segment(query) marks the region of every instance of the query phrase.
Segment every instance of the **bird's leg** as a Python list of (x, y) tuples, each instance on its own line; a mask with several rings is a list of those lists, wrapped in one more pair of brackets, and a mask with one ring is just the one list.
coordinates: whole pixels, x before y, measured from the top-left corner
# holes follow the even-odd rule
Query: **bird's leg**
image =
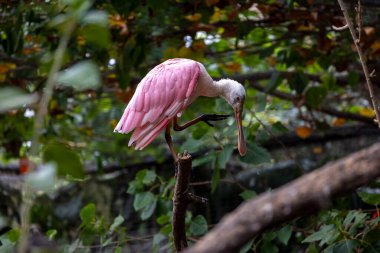
[(174, 147), (170, 133), (170, 131), (171, 123), (170, 123), (166, 126), (165, 137), (166, 141), (172, 154), (175, 164), (177, 163), (178, 159), (178, 157), (175, 150), (174, 151)]
[(178, 120), (177, 116), (174, 117), (173, 122), (173, 129), (176, 131), (181, 131), (197, 123), (202, 121), (212, 127), (215, 126), (209, 121), (218, 121), (226, 119), (232, 115), (225, 115), (207, 114), (203, 114), (192, 120), (182, 125), (178, 125), (177, 120)]

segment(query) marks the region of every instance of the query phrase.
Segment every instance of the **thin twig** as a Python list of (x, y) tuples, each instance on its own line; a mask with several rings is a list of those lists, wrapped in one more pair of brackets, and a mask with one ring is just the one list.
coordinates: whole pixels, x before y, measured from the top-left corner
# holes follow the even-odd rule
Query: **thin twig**
[(358, 5), (356, 11), (357, 11), (356, 20), (357, 27), (358, 33), (358, 38), (359, 42), (361, 41), (362, 29), (362, 11), (361, 0), (358, 0)]
[[(63, 35), (60, 40), (58, 47), (54, 55), (54, 61), (48, 77), (42, 97), (39, 103), (38, 109), (34, 123), (33, 135), (32, 140), (32, 144), (29, 155), (32, 157), (36, 156), (38, 153), (39, 141), (42, 131), (44, 119), (47, 114), (48, 110), (48, 104), (52, 96), (57, 74), (61, 66), (65, 51), (72, 33), (75, 27), (76, 23), (75, 21), (70, 21), (67, 25)], [(23, 199), (20, 210), (21, 222), (20, 238), (17, 252), (22, 253), (26, 252), (29, 231), (30, 221), (30, 214), (31, 208), (33, 204), (33, 192), (28, 184), (29, 183), (23, 183), (22, 188)], [(34, 170), (33, 166), (29, 166), (30, 168), (29, 172)]]
[(370, 72), (369, 71), (366, 63), (366, 59), (359, 44), (359, 40), (357, 36), (354, 28), (343, 0), (338, 0), (338, 2), (340, 6), (347, 24), (348, 26), (353, 40), (359, 56), (359, 59), (361, 63), (365, 77), (370, 96), (372, 103), (376, 115), (376, 119), (379, 129), (380, 127), (380, 113), (377, 100), (376, 98), (371, 80)]

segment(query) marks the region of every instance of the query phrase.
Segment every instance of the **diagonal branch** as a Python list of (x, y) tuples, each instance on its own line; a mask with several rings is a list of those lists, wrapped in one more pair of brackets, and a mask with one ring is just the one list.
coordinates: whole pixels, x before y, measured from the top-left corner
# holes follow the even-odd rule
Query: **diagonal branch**
[(306, 175), (271, 192), (265, 193), (250, 201), (246, 202), (239, 206), (236, 210), (224, 217), (218, 225), (192, 247), (185, 251), (187, 253), (207, 253), (236, 252), (253, 237), (260, 234), (267, 229), (290, 220), (295, 217), (303, 215), (321, 208), (325, 208), (331, 203), (332, 199), (368, 183), (380, 176), (380, 142), (370, 147), (362, 150), (337, 161), (327, 164), (323, 167)]
[(349, 29), (356, 48), (359, 56), (359, 59), (361, 63), (365, 77), (370, 96), (372, 103), (376, 116), (376, 120), (379, 127), (380, 129), (380, 111), (379, 109), (377, 100), (374, 93), (373, 85), (371, 79), (371, 75), (369, 71), (366, 63), (366, 59), (359, 44), (359, 40), (356, 34), (354, 27), (348, 14), (348, 13), (347, 9), (343, 0), (338, 0), (338, 2), (340, 6)]

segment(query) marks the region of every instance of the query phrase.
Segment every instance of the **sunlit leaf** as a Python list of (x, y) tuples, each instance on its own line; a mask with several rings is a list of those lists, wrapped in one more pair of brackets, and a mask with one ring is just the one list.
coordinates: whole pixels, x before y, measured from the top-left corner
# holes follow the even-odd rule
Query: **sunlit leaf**
[(108, 16), (106, 12), (105, 11), (95, 10), (87, 13), (82, 20), (82, 23), (85, 24), (92, 24), (105, 27), (108, 25)]
[(26, 174), (25, 182), (33, 189), (37, 191), (49, 192), (53, 191), (56, 183), (56, 179), (57, 171), (55, 164), (49, 163), (39, 166), (38, 170)]
[(115, 231), (115, 229), (119, 227), (124, 221), (125, 220), (123, 216), (122, 215), (118, 215), (114, 220), (111, 226), (110, 225), (110, 230), (111, 232)]
[(20, 231), (17, 229), (13, 229), (9, 230), (6, 234), (6, 235), (11, 242), (16, 243), (19, 239), (20, 235)]
[(378, 193), (370, 193), (365, 191), (359, 190), (357, 192), (362, 201), (368, 204), (375, 205), (380, 205), (380, 194)]
[(371, 108), (365, 107), (363, 107), (359, 109), (359, 114), (363, 116), (369, 117), (371, 118), (375, 116), (375, 113), (373, 109)]
[(101, 84), (101, 80), (99, 71), (97, 66), (91, 61), (82, 61), (72, 66), (67, 69), (60, 72), (57, 79), (58, 83), (63, 85), (72, 87), (79, 90), (91, 89), (99, 87)]
[(96, 208), (94, 204), (93, 203), (89, 203), (91, 204), (88, 204), (84, 207), (81, 209), (80, 213), (80, 217), (83, 223), (88, 225), (92, 223), (95, 220), (96, 216)]
[(24, 92), (20, 89), (13, 87), (7, 87), (3, 88), (0, 88), (0, 113), (6, 111), (34, 103), (36, 102), (38, 98), (37, 94), (28, 94)]

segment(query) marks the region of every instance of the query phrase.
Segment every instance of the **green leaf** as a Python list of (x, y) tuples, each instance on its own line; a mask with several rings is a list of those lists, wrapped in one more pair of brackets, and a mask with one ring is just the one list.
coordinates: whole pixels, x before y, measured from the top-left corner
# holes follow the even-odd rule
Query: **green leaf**
[(122, 247), (118, 246), (117, 246), (114, 251), (114, 253), (122, 253)]
[(102, 48), (106, 48), (110, 45), (111, 39), (110, 33), (107, 27), (102, 25), (92, 24), (87, 24), (80, 29), (80, 34), (85, 38), (85, 42), (98, 47)]
[(20, 235), (20, 231), (17, 229), (13, 229), (9, 230), (6, 234), (6, 235), (8, 238), (12, 243), (16, 243), (19, 239)]
[(335, 76), (331, 73), (327, 73), (321, 76), (322, 85), (326, 88), (329, 89), (333, 89), (336, 85), (336, 80)]
[(278, 253), (279, 251), (278, 247), (274, 244), (270, 242), (264, 242), (260, 248), (260, 253)]
[(270, 242), (276, 238), (277, 236), (276, 232), (272, 231), (268, 232), (267, 232), (262, 235), (264, 241), (269, 242)]
[(320, 241), (320, 245), (329, 244), (327, 243), (332, 242), (336, 240), (340, 233), (333, 224), (328, 224), (330, 225), (323, 225), (320, 230), (310, 235), (303, 240), (302, 243), (307, 243)]
[(207, 223), (206, 219), (201, 215), (197, 215), (192, 221), (189, 229), (191, 234), (196, 235), (194, 236), (199, 236), (205, 234), (207, 231), (208, 230)]
[(255, 108), (255, 112), (261, 112), (265, 110), (267, 103), (267, 95), (264, 93), (259, 92), (257, 95), (257, 103)]
[(224, 149), (216, 153), (216, 168), (225, 169), (226, 165), (226, 164), (230, 159), (232, 155), (234, 148), (233, 146), (225, 146)]
[(153, 214), (156, 208), (157, 203), (157, 199), (155, 198), (150, 204), (143, 208), (142, 212), (141, 212), (140, 216), (142, 220), (145, 220), (151, 217)]
[(118, 215), (114, 220), (111, 226), (110, 227), (110, 232), (116, 231), (114, 230), (117, 228), (123, 223), (125, 219), (122, 217), (124, 216)]
[(156, 220), (159, 225), (162, 225), (170, 222), (171, 217), (168, 215), (161, 215), (161, 216), (156, 219), (158, 220)]
[(347, 81), (350, 86), (352, 86), (357, 85), (360, 79), (360, 77), (358, 73), (356, 72), (350, 71), (348, 74)]
[(279, 121), (277, 121), (277, 122), (273, 124), (271, 130), (274, 135), (281, 135), (289, 132), (289, 130)]
[(135, 210), (137, 211), (141, 210), (155, 201), (155, 196), (153, 193), (149, 192), (140, 192), (142, 193), (137, 193), (135, 196), (133, 204)]
[(240, 198), (241, 197), (245, 200), (247, 200), (257, 196), (257, 193), (254, 191), (250, 190), (246, 190), (239, 194)]
[(291, 89), (296, 91), (298, 95), (299, 94), (302, 94), (309, 81), (308, 77), (303, 73), (297, 72), (288, 80)]
[(220, 169), (219, 167), (215, 167), (213, 170), (212, 180), (211, 184), (211, 188), (212, 192), (216, 192), (215, 191), (219, 183), (220, 179)]
[(3, 88), (0, 88), (0, 113), (26, 105), (31, 104), (36, 102), (38, 98), (37, 94), (28, 94), (21, 90), (21, 89), (13, 87), (7, 87)]
[(247, 145), (247, 155), (240, 159), (242, 160), (242, 161), (247, 163), (256, 164), (267, 163), (271, 161), (271, 156), (267, 150), (263, 148), (252, 142), (248, 142)]
[(80, 217), (84, 225), (88, 226), (89, 225), (93, 222), (95, 221), (96, 217), (96, 208), (95, 204), (91, 203), (81, 209), (80, 213)]
[(70, 86), (78, 90), (83, 90), (96, 88), (101, 85), (101, 80), (99, 70), (97, 66), (91, 61), (84, 61), (77, 63), (69, 68), (58, 73), (57, 82), (61, 84), (66, 86)]
[(239, 253), (245, 253), (249, 251), (252, 247), (254, 240), (253, 238), (252, 240), (251, 240), (247, 243), (240, 249)]
[(145, 185), (150, 185), (155, 181), (157, 176), (155, 172), (153, 170), (149, 170), (145, 169), (144, 170), (140, 170), (136, 175), (136, 178), (137, 180)]
[(279, 72), (275, 71), (276, 72), (273, 72), (270, 79), (269, 84), (266, 90), (266, 93), (269, 93), (275, 90), (282, 82), (282, 78), (280, 76)]
[(205, 155), (200, 157), (193, 160), (193, 168), (203, 165), (203, 164), (212, 163), (215, 161), (216, 157), (215, 153), (214, 151), (210, 151)]
[(313, 87), (308, 88), (305, 95), (306, 101), (307, 104), (313, 108), (317, 108), (320, 104), (321, 105), (325, 98), (328, 92), (328, 90), (324, 87), (317, 87), (313, 86)]
[(380, 203), (380, 194), (373, 193), (369, 193), (364, 191), (357, 191), (358, 194), (362, 201), (368, 204), (375, 205), (379, 205)]
[(277, 236), (280, 242), (281, 242), (285, 245), (287, 245), (292, 233), (292, 229), (291, 226), (288, 225), (282, 228), (277, 232)]
[(84, 170), (83, 165), (78, 155), (73, 151), (64, 145), (57, 143), (53, 143), (46, 146), (43, 154), (43, 158), (45, 162), (53, 162), (57, 165), (58, 175), (64, 176), (69, 175), (75, 178), (84, 179)]
[(134, 208), (136, 211), (140, 211), (140, 216), (142, 220), (145, 220), (152, 216), (152, 215), (155, 210), (157, 203), (157, 199), (155, 195), (153, 193), (149, 192), (143, 192), (141, 193), (137, 193), (135, 196), (134, 202), (133, 204)]
[(160, 233), (156, 234), (155, 234), (153, 238), (153, 246), (157, 246), (163, 241), (166, 239), (166, 236)]
[(46, 232), (46, 236), (47, 236), (49, 240), (51, 240), (55, 239), (55, 238), (58, 233), (59, 232), (55, 229), (51, 229)]

